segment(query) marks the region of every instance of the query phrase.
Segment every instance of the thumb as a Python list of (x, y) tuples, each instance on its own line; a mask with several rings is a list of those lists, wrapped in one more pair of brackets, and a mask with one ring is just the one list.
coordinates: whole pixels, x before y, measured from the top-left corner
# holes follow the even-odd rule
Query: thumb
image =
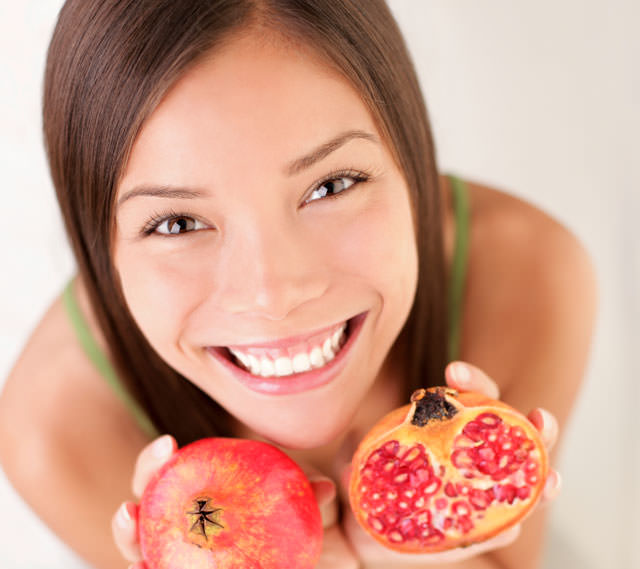
[(309, 480), (321, 513), (323, 525), (325, 529), (337, 523), (338, 513), (336, 494), (336, 485), (333, 480), (319, 471), (312, 467), (305, 467), (304, 470)]

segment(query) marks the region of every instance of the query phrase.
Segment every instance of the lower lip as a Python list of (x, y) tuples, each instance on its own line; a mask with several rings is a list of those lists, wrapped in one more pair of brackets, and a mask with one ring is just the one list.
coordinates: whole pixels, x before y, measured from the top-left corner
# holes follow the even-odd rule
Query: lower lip
[(214, 358), (218, 362), (226, 368), (236, 380), (251, 390), (262, 394), (277, 395), (288, 395), (307, 391), (329, 383), (340, 373), (345, 366), (348, 358), (363, 326), (367, 313), (362, 313), (349, 321), (349, 336), (347, 341), (333, 360), (321, 368), (282, 377), (261, 377), (252, 375), (236, 365), (225, 356), (226, 349), (210, 347), (206, 349)]

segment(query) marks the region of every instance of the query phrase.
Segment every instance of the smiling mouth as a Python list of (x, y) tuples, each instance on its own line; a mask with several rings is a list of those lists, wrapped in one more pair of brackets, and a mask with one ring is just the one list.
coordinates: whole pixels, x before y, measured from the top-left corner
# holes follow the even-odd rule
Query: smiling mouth
[(347, 341), (352, 327), (350, 319), (285, 348), (244, 346), (219, 348), (215, 350), (237, 367), (254, 376), (264, 378), (269, 377), (274, 378), (285, 377), (323, 368), (336, 358)]

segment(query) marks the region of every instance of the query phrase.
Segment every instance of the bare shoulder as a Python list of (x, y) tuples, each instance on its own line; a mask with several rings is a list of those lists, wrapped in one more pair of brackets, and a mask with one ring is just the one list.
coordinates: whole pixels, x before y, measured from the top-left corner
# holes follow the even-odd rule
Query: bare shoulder
[[(119, 502), (131, 497), (130, 482), (137, 454), (148, 441), (129, 414), (84, 354), (71, 327), (61, 299), (57, 297), (33, 332), (7, 379), (0, 398), (0, 461), (7, 476), (17, 491), (52, 530), (87, 559), (95, 561), (98, 553), (114, 562), (117, 554), (109, 539), (109, 520)], [(106, 550), (92, 552), (99, 537), (104, 537)], [(87, 522), (80, 528), (71, 523), (76, 514)], [(99, 533), (103, 527), (102, 536), (88, 535), (91, 531)]]
[[(48, 309), (28, 340), (7, 379), (0, 400), (1, 417), (12, 417), (12, 422), (24, 421), (24, 429), (28, 431), (41, 430), (58, 434), (81, 443), (89, 442), (94, 435), (102, 432), (123, 429), (131, 436), (130, 429), (137, 429), (133, 420), (84, 352), (77, 339), (64, 307), (61, 297), (57, 297)], [(76, 285), (76, 295), (81, 309), (99, 345), (106, 351), (106, 347), (88, 307), (82, 288)]]
[[(576, 383), (582, 375), (592, 333), (596, 299), (595, 271), (588, 253), (574, 234), (551, 216), (532, 205), (505, 192), (469, 181), (472, 214), (469, 268), (465, 302), (463, 349), (465, 358), (476, 362), (496, 379), (505, 393), (521, 394), (516, 397), (521, 404), (526, 395), (535, 398), (537, 389), (541, 397), (544, 389), (540, 377), (554, 378), (553, 367), (564, 371), (567, 383)], [(527, 386), (514, 380), (532, 374), (531, 384)], [(523, 372), (523, 364), (528, 366), (529, 372)]]

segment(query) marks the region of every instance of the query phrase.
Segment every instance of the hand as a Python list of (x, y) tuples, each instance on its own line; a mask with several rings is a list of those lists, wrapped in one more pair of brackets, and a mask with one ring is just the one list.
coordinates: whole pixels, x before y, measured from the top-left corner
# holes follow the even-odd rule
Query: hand
[[(345, 534), (359, 557), (365, 564), (378, 565), (388, 567), (396, 567), (451, 563), (461, 561), (492, 550), (509, 545), (516, 540), (521, 530), (521, 524), (517, 524), (489, 540), (463, 548), (428, 554), (403, 554), (384, 547), (363, 530), (355, 518), (348, 504), (348, 486), (350, 474), (350, 466), (346, 465), (340, 478), (340, 487), (342, 498), (346, 504), (343, 524)], [(499, 399), (499, 390), (495, 382), (475, 366), (461, 362), (455, 362), (448, 365), (445, 371), (446, 382), (448, 386), (461, 391), (473, 391), (482, 393), (494, 399)], [(556, 419), (550, 413), (540, 408), (536, 408), (528, 414), (528, 418), (539, 431), (545, 445), (549, 450), (556, 441), (558, 430)], [(555, 498), (560, 489), (560, 478), (556, 470), (550, 469), (539, 507)]]
[[(133, 502), (123, 502), (112, 519), (112, 533), (117, 547), (126, 560), (132, 562), (128, 569), (147, 569), (147, 565), (143, 562), (138, 537), (138, 505)], [(147, 485), (153, 476), (171, 457), (177, 451), (177, 443), (171, 435), (163, 435), (145, 447), (138, 456), (135, 467), (132, 484), (132, 489), (135, 496), (140, 499)]]
[[(301, 465), (310, 481), (320, 509), (325, 530), (322, 553), (316, 569), (356, 569), (359, 565), (340, 529), (336, 524), (337, 516), (336, 485), (332, 480), (310, 467)], [(138, 505), (133, 502), (123, 502), (112, 519), (112, 532), (116, 545), (125, 559), (132, 562), (128, 569), (148, 569), (142, 558), (138, 537)], [(147, 485), (153, 476), (171, 457), (177, 450), (176, 440), (169, 435), (163, 435), (145, 447), (138, 456), (133, 476), (132, 489), (135, 496), (140, 499)]]

